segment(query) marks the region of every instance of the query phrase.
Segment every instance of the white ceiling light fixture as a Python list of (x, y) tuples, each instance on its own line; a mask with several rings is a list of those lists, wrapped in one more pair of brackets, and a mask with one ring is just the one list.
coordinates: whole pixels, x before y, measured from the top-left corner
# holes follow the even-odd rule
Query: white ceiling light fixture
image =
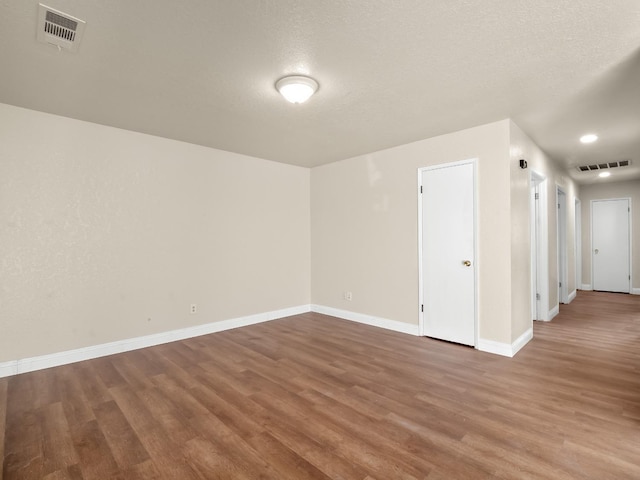
[(276, 88), (287, 101), (300, 104), (305, 102), (318, 90), (319, 86), (318, 82), (310, 77), (302, 76), (287, 76), (279, 80), (275, 83)]
[(584, 144), (587, 144), (595, 142), (598, 138), (598, 136), (594, 134), (586, 134), (581, 137), (580, 138), (580, 142)]
[(604, 172), (599, 173), (599, 177), (606, 178), (604, 177), (609, 177), (611, 174), (611, 172), (606, 171), (602, 171)]

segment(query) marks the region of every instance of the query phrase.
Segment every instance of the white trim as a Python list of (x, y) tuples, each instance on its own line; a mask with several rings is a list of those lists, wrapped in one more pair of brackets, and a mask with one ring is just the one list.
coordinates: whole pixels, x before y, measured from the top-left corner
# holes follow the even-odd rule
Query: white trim
[(417, 191), (418, 210), (418, 276), (418, 293), (419, 295), (417, 308), (418, 314), (418, 332), (422, 337), (424, 334), (424, 306), (423, 255), (423, 200), (422, 169), (418, 167), (417, 171), (418, 193)]
[(531, 327), (526, 331), (511, 344), (484, 339), (479, 339), (477, 350), (485, 352), (510, 357), (515, 356), (533, 337), (533, 329)]
[(640, 288), (632, 288), (632, 292), (630, 292), (634, 295), (640, 295)]
[(539, 195), (537, 209), (538, 242), (537, 243), (538, 251), (534, 253), (537, 260), (537, 290), (540, 295), (540, 299), (536, 308), (537, 312), (538, 320), (546, 321), (549, 307), (549, 251), (548, 214), (548, 191), (549, 185), (546, 176), (536, 171), (532, 170), (530, 180), (537, 188)]
[(0, 378), (17, 374), (39, 370), (124, 352), (213, 333), (251, 325), (295, 315), (306, 313), (311, 311), (310, 305), (301, 305), (293, 307), (216, 322), (138, 337), (61, 352), (0, 363)]
[[(464, 160), (439, 164), (431, 166), (418, 168), (417, 174), (418, 178), (418, 191), (421, 192), (423, 172), (433, 170), (471, 164), (473, 167), (473, 186), (474, 190), (473, 199), (473, 213), (474, 217), (473, 234), (473, 252), (474, 282), (474, 340), (476, 348), (479, 342), (478, 291), (479, 275), (478, 234), (479, 205), (478, 170), (478, 158), (470, 158)], [(423, 198), (420, 192), (418, 196), (418, 278), (419, 302), (417, 307), (418, 313), (418, 335), (425, 336), (424, 313), (423, 308), (420, 308), (424, 305), (423, 268), (423, 238), (422, 234), (423, 228)]]
[(630, 275), (630, 292), (634, 291), (633, 285), (634, 283), (633, 254), (633, 227), (633, 203), (632, 205), (633, 198), (629, 196), (629, 255), (630, 265), (629, 269)]
[[(567, 194), (564, 188), (556, 183), (556, 204), (557, 208), (554, 208), (556, 215), (556, 260), (557, 278), (560, 285), (555, 286), (558, 292), (559, 303), (568, 304), (568, 245), (567, 241), (568, 233), (567, 217), (568, 209)], [(562, 203), (560, 197), (562, 196), (563, 198)]]
[(570, 303), (576, 298), (577, 294), (577, 290), (574, 289), (569, 295), (568, 298), (568, 302)]
[(581, 289), (581, 290), (586, 291), (592, 291), (592, 285), (588, 284), (582, 284)]
[(578, 289), (582, 281), (582, 207), (581, 200), (577, 196), (574, 200), (574, 239), (575, 243), (574, 254), (574, 259), (575, 281), (576, 289)]
[(479, 338), (478, 344), (476, 348), (480, 351), (499, 355), (508, 357), (512, 357), (512, 349), (510, 344)]
[(512, 343), (512, 348), (513, 356), (515, 356), (527, 343), (533, 339), (533, 329), (532, 327), (528, 329)]
[(556, 316), (559, 314), (559, 305), (557, 304), (554, 308), (549, 311), (548, 316), (546, 321), (550, 321)]
[(549, 198), (548, 194), (549, 184), (546, 178), (539, 184), (539, 206), (540, 212), (538, 219), (540, 223), (538, 232), (540, 241), (539, 249), (538, 266), (539, 284), (538, 286), (541, 297), (539, 307), (544, 317), (549, 308), (550, 300), (550, 290), (549, 285), (550, 281), (549, 262), (549, 221), (548, 208)]
[(0, 363), (0, 378), (2, 378), (14, 375), (17, 373), (17, 365), (18, 361), (16, 360), (12, 360), (14, 361), (11, 361)]
[(320, 305), (311, 305), (311, 311), (318, 313), (373, 326), (411, 335), (419, 336), (419, 326), (417, 325), (373, 316), (349, 311)]
[(538, 245), (537, 236), (537, 216), (536, 212), (537, 208), (536, 204), (539, 198), (538, 187), (532, 180), (533, 171), (529, 177), (529, 204), (530, 251), (530, 315), (532, 320), (536, 320), (538, 316), (537, 312), (539, 299), (538, 301), (539, 294), (537, 291), (537, 243)]
[[(360, 323), (376, 327), (383, 328), (401, 333), (420, 336), (419, 326), (402, 322), (334, 308), (330, 307), (312, 304), (310, 311)], [(477, 350), (489, 353), (512, 357), (533, 338), (533, 328), (530, 328), (511, 344), (504, 343), (483, 339), (478, 339)]]

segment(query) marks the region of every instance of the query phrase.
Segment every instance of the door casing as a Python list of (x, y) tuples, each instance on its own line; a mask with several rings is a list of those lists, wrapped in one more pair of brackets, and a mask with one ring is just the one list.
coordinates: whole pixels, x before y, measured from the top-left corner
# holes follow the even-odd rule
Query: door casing
[[(531, 289), (531, 312), (533, 320), (549, 321), (549, 240), (547, 187), (547, 178), (541, 174), (532, 169), (531, 174)], [(536, 301), (536, 293), (541, 296), (536, 305), (532, 303)], [(533, 196), (538, 193), (538, 200)]]
[[(530, 211), (531, 219), (531, 287), (532, 317), (534, 320), (549, 321), (549, 278), (548, 255), (548, 221), (547, 179), (544, 175), (532, 170), (530, 179), (531, 185), (531, 207)], [(538, 193), (538, 200), (534, 198), (534, 193)], [(536, 305), (536, 293), (540, 295)]]
[(557, 224), (557, 276), (559, 284), (556, 285), (558, 293), (558, 303), (568, 304), (568, 267), (567, 244), (567, 197), (566, 193), (562, 187), (557, 186), (557, 190), (556, 203), (558, 207), (556, 212)]
[(582, 289), (582, 205), (580, 200), (576, 197), (575, 202), (575, 252), (574, 259), (576, 280), (575, 278), (575, 286), (576, 290)]

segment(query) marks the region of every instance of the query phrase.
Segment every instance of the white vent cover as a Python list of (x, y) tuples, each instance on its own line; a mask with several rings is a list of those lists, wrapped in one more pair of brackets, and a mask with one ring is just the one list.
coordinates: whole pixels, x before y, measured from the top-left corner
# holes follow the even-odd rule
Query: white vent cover
[(585, 165), (578, 166), (577, 169), (582, 172), (602, 170), (621, 167), (625, 167), (630, 165), (631, 161), (629, 160), (621, 160), (623, 161), (610, 162), (593, 164)]
[(41, 42), (51, 44), (76, 53), (84, 30), (85, 22), (67, 14), (56, 10), (43, 4), (39, 4), (38, 15), (38, 23), (37, 40)]

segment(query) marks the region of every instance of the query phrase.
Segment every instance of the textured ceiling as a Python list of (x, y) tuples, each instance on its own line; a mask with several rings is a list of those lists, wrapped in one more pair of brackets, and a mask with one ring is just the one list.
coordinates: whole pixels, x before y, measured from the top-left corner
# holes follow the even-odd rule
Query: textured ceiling
[[(569, 167), (584, 163), (632, 159), (626, 175), (640, 177), (640, 2), (636, 0), (492, 0), (419, 0), (316, 1), (272, 0), (44, 0), (46, 4), (88, 22), (78, 54), (68, 53), (36, 41), (37, 0), (0, 0), (0, 102), (303, 166), (313, 166), (509, 117), (513, 118), (548, 154)], [(278, 95), (273, 84), (281, 75), (308, 74), (319, 80), (320, 90), (306, 105), (290, 105)], [(576, 140), (583, 132), (598, 132), (601, 140), (588, 148)], [(594, 174), (580, 174), (569, 169), (581, 181), (590, 181)], [(612, 179), (621, 179), (622, 169)]]

